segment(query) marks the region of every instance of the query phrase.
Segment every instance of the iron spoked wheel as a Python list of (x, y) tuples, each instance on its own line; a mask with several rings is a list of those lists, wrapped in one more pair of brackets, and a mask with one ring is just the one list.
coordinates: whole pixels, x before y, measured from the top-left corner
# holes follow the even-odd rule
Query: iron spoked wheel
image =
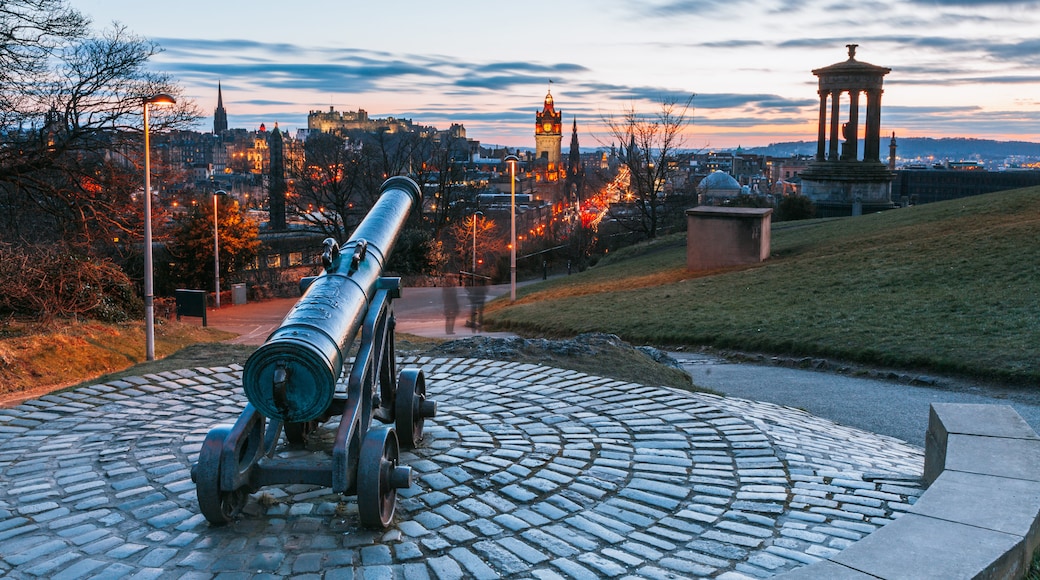
[(299, 445), (305, 444), (308, 436), (318, 428), (318, 421), (308, 421), (296, 423), (284, 423), (283, 428), (286, 439), (290, 444)]
[(385, 427), (370, 430), (366, 433), (362, 444), (358, 468), (357, 497), (360, 522), (365, 528), (386, 529), (393, 519), (396, 508), (396, 488), (410, 486), (410, 467), (398, 468), (399, 448), (396, 433), (390, 428)]
[(407, 369), (401, 372), (397, 391), (395, 412), (396, 420), (396, 428), (400, 441), (401, 446), (406, 449), (412, 449), (420, 444), (423, 437), (424, 421), (426, 417), (433, 416), (436, 407), (434, 402), (426, 400), (426, 391), (424, 375), (420, 369)]
[(200, 511), (211, 524), (222, 525), (229, 523), (235, 514), (243, 508), (249, 494), (243, 489), (232, 491), (222, 490), (220, 486), (220, 461), (223, 444), (231, 430), (230, 427), (222, 426), (211, 429), (201, 447), (198, 463), (193, 474)]

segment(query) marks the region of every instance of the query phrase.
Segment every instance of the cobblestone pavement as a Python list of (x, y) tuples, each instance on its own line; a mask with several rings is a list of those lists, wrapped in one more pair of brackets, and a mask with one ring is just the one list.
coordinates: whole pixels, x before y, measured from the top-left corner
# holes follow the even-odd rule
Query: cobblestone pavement
[[(251, 496), (242, 514), (229, 526), (211, 527), (199, 513), (190, 471), (205, 435), (215, 424), (232, 422), (246, 402), (240, 386), (241, 367), (198, 369), (144, 376), (42, 397), (0, 412), (0, 575), (12, 578), (261, 578), (270, 577), (387, 579), (514, 578), (765, 578), (832, 554), (902, 514), (921, 492), (922, 449), (771, 404), (644, 386), (536, 365), (481, 360), (408, 358), (399, 365), (424, 368), (429, 397), (439, 402), (438, 417), (427, 421), (425, 445), (401, 458), (415, 469), (412, 488), (400, 491), (397, 520), (386, 533), (359, 528), (356, 501), (313, 486), (266, 487)], [(284, 449), (279, 453), (324, 456), (321, 435), (305, 449)]]

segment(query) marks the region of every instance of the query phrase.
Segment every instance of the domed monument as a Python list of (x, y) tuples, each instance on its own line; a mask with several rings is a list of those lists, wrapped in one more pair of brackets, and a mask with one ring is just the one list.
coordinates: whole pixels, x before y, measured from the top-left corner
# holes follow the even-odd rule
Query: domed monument
[(742, 188), (738, 181), (727, 173), (719, 170), (715, 170), (703, 178), (697, 186), (697, 191), (699, 195), (699, 203), (707, 205), (718, 205), (728, 200), (738, 197), (742, 192)]
[[(801, 174), (802, 193), (812, 200), (819, 216), (846, 216), (878, 211), (895, 207), (891, 200), (891, 185), (893, 174), (880, 159), (880, 135), (881, 101), (883, 78), (891, 69), (857, 61), (855, 57), (857, 44), (849, 44), (847, 61), (811, 71), (819, 78), (820, 105), (817, 152), (814, 162)], [(862, 133), (863, 153), (859, 153), (860, 126), (859, 111), (861, 96), (866, 93), (866, 117)], [(848, 93), (848, 121), (839, 125), (842, 95)], [(830, 104), (830, 114), (828, 118), (828, 100)]]

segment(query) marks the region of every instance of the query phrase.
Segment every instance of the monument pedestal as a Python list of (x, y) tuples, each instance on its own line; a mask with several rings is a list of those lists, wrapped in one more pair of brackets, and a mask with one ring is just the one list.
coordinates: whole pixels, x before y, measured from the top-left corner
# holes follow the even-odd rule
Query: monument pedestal
[(891, 201), (891, 183), (894, 175), (881, 162), (853, 161), (816, 161), (801, 173), (802, 187), (801, 192), (815, 204), (817, 217), (834, 217), (856, 215), (892, 209), (897, 206)]

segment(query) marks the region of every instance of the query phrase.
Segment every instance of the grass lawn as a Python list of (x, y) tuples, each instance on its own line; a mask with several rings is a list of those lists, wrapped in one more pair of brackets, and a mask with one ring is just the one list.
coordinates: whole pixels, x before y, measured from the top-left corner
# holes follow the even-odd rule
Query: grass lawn
[(567, 336), (589, 331), (610, 332), (636, 344), (701, 345), (778, 354), (824, 356), (853, 362), (946, 373), (1036, 385), (1040, 377), (1040, 188), (1030, 188), (849, 218), (774, 224), (771, 259), (756, 266), (695, 274), (685, 270), (685, 237), (674, 236), (619, 252), (586, 272), (522, 288), (514, 305), (501, 300), (489, 304), (485, 319), (495, 328), (542, 335)]

